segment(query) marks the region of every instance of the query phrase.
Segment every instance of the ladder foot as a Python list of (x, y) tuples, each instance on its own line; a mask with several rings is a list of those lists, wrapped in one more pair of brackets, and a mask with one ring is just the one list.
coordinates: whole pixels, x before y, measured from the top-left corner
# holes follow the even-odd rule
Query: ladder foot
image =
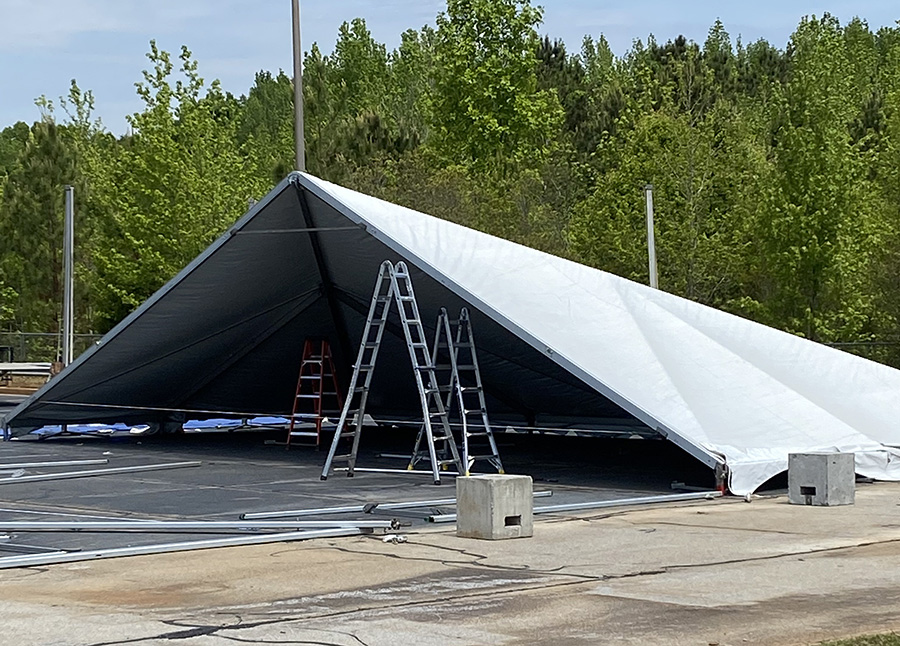
[(327, 480), (327, 476), (325, 475), (321, 475), (320, 478), (321, 481), (323, 481)]

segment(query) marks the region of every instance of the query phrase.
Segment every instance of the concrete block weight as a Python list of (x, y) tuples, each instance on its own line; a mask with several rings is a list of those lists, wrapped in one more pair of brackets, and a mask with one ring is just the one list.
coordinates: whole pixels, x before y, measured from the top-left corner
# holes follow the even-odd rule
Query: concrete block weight
[(457, 536), (491, 540), (529, 537), (533, 535), (533, 486), (531, 476), (490, 474), (457, 478)]
[(854, 453), (820, 452), (818, 453), (797, 453), (789, 454), (788, 478), (789, 500), (791, 504), (822, 506), (851, 505), (855, 503), (855, 458)]

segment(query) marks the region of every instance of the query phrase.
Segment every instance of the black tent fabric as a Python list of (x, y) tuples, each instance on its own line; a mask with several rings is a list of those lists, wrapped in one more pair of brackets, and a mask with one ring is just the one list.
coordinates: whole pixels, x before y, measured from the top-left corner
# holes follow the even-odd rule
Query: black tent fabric
[[(97, 422), (150, 423), (169, 419), (289, 414), (305, 337), (327, 338), (335, 355), (340, 383), (347, 384), (381, 261), (404, 259), (370, 233), (365, 225), (348, 219), (295, 173), (287, 178), (197, 259), (42, 390), (11, 413), (7, 422), (15, 434), (46, 424)], [(508, 330), (407, 259), (428, 334), (432, 334), (440, 307), (453, 311), (468, 305), (472, 314), (484, 382), (492, 416), (503, 423), (530, 427), (575, 425), (638, 432), (651, 430)], [(388, 326), (367, 409), (375, 418), (406, 420), (422, 416), (399, 321)]]

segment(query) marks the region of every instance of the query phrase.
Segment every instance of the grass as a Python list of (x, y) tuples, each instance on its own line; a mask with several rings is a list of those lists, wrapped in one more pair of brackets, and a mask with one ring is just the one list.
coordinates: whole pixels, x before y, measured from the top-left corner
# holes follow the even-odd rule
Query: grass
[(824, 642), (819, 646), (900, 646), (900, 634), (894, 633), (889, 634), (866, 636), (843, 640)]

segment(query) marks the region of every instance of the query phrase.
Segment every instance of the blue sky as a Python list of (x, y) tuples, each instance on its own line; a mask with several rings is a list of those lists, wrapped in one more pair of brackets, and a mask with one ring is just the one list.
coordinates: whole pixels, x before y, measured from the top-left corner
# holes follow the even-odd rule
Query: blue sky
[[(40, 116), (33, 99), (43, 94), (53, 99), (67, 92), (70, 80), (75, 77), (82, 88), (95, 92), (97, 114), (111, 131), (121, 133), (125, 128), (124, 115), (141, 109), (133, 88), (145, 66), (149, 39), (156, 39), (160, 47), (176, 53), (182, 44), (188, 45), (199, 62), (202, 77), (220, 79), (225, 89), (239, 95), (247, 91), (257, 70), (291, 69), (290, 0), (153, 0), (0, 0), (0, 128), (20, 120), (31, 122)], [(620, 2), (597, 0), (544, 0), (545, 18), (541, 32), (564, 40), (571, 51), (577, 51), (583, 36), (605, 34), (617, 55), (626, 51), (634, 39), (645, 39), (650, 32), (663, 42), (680, 34), (702, 42), (710, 25), (719, 17), (733, 38), (740, 35), (745, 42), (763, 38), (782, 48), (802, 16), (828, 11), (845, 22), (858, 15), (874, 28), (894, 24), (900, 16), (897, 0), (872, 0), (821, 2), (797, 0), (758, 0), (754, 2), (635, 0)], [(442, 0), (301, 0), (304, 49), (315, 40), (325, 52), (332, 49), (340, 22), (358, 17), (365, 18), (375, 38), (394, 48), (402, 31), (429, 23), (445, 5)]]

